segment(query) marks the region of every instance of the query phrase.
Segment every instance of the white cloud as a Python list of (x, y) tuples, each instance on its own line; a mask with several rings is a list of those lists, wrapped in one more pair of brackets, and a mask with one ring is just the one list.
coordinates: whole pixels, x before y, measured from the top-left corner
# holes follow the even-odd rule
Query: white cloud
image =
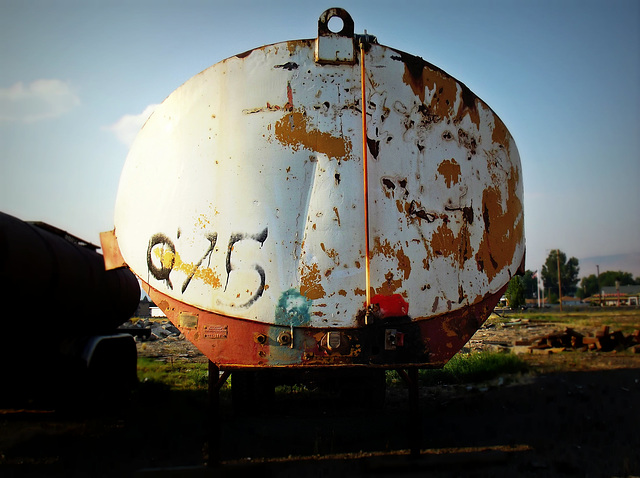
[(135, 115), (125, 115), (113, 124), (106, 128), (114, 133), (119, 141), (128, 146), (131, 146), (136, 136), (146, 121), (158, 105), (159, 104), (152, 104), (147, 106), (142, 113)]
[(0, 88), (0, 121), (15, 121), (27, 123), (61, 116), (81, 104), (79, 98), (68, 83), (55, 79), (40, 79), (27, 84), (19, 82), (7, 88)]

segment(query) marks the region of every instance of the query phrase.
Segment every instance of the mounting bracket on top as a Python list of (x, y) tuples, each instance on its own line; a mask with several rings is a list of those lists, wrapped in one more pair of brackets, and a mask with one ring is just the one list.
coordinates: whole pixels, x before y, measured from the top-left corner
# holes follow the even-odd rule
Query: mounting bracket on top
[[(331, 8), (321, 14), (318, 21), (318, 36), (316, 41), (315, 54), (315, 62), (322, 64), (356, 64), (356, 53), (358, 46), (356, 43), (360, 41), (361, 37), (365, 37), (368, 43), (378, 43), (373, 35), (354, 35), (354, 21), (350, 15), (346, 10), (339, 8)], [(336, 16), (342, 20), (343, 26), (341, 30), (337, 32), (332, 32), (329, 27), (329, 21)]]

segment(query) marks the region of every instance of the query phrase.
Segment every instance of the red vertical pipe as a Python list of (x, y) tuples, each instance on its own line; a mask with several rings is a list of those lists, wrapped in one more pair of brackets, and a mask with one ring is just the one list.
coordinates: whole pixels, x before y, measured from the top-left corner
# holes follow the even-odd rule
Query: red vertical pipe
[(364, 211), (365, 235), (365, 263), (366, 297), (366, 306), (369, 307), (371, 303), (370, 290), (370, 267), (369, 226), (368, 211), (369, 207), (368, 200), (368, 168), (367, 135), (366, 108), (365, 68), (365, 57), (364, 44), (361, 40), (360, 45), (361, 86), (362, 106), (362, 131), (363, 165)]

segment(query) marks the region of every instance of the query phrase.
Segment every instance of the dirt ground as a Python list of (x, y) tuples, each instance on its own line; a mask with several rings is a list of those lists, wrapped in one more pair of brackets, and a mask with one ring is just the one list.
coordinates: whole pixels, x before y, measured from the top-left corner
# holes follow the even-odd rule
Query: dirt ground
[[(125, 410), (87, 414), (41, 410), (0, 410), (0, 476), (321, 476), (472, 476), (580, 476), (587, 477), (640, 476), (640, 355), (627, 352), (530, 352), (527, 347), (514, 347), (515, 341), (540, 336), (562, 327), (562, 323), (540, 326), (523, 321), (489, 325), (480, 329), (467, 346), (472, 350), (510, 348), (534, 366), (534, 373), (470, 385), (421, 387), (419, 413), (409, 413), (408, 391), (401, 387), (388, 390), (386, 406), (380, 410), (361, 409), (324, 394), (290, 394), (278, 397), (269, 408), (244, 415), (234, 414), (228, 397), (222, 397), (219, 413), (219, 466), (206, 468), (202, 450), (210, 441), (206, 395), (141, 387)], [(186, 340), (167, 340), (138, 344), (139, 355), (158, 357), (171, 355), (179, 360), (206, 361)], [(416, 438), (410, 434), (413, 429), (421, 434)]]

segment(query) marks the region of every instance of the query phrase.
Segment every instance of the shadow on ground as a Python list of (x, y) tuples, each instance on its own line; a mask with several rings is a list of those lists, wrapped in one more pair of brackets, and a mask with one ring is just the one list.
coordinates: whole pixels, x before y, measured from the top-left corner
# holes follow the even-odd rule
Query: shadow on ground
[[(380, 410), (364, 409), (325, 394), (302, 393), (279, 396), (270, 406), (241, 415), (233, 413), (228, 397), (222, 396), (219, 455), (222, 463), (212, 468), (203, 467), (203, 447), (207, 442), (207, 402), (205, 393), (172, 392), (157, 386), (140, 386), (126, 410), (103, 411), (5, 410), (0, 417), (0, 476), (261, 476), (411, 476), (561, 476), (623, 476), (640, 475), (640, 368), (540, 375), (513, 385), (422, 389), (420, 416), (410, 415), (406, 390), (389, 394), (386, 406)], [(412, 444), (408, 430), (418, 420), (421, 426), (420, 457), (412, 458), (409, 453)]]

